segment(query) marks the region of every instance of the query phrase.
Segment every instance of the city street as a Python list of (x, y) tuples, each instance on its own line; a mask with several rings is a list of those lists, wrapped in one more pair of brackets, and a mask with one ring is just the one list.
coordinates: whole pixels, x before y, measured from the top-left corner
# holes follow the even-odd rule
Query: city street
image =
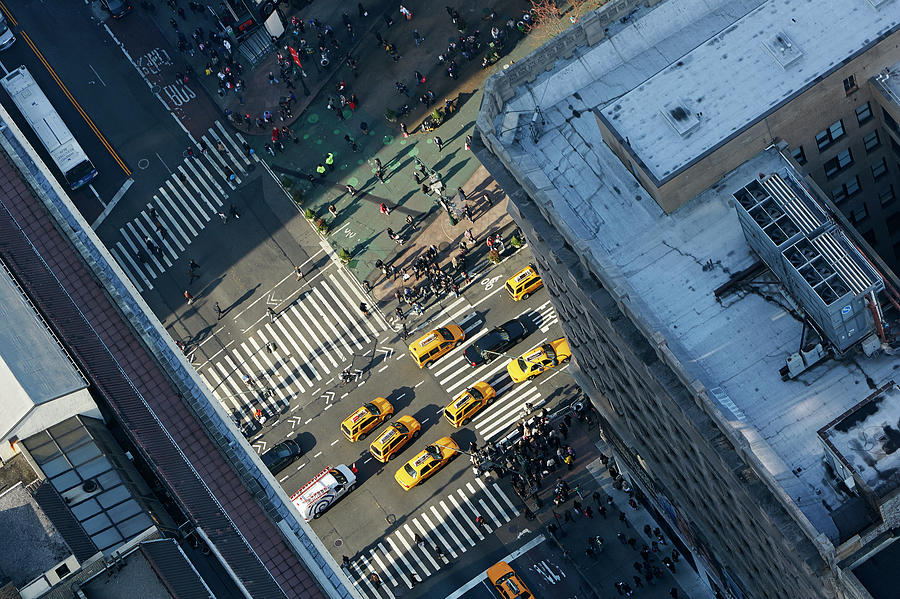
[[(506, 478), (473, 476), (467, 449), (508, 438), (527, 415), (545, 407), (557, 421), (581, 395), (564, 364), (526, 382), (513, 383), (506, 365), (530, 349), (564, 336), (546, 288), (514, 302), (503, 285), (531, 262), (530, 249), (516, 241), (504, 194), (467, 147), (486, 77), (509, 61), (521, 58), (538, 44), (513, 25), (529, 3), (511, 0), (444, 11), (421, 1), (407, 3), (415, 17), (405, 21), (392, 2), (367, 3), (368, 17), (337, 3), (313, 2), (300, 14), (315, 40), (314, 18), (335, 26), (340, 44), (327, 68), (304, 56), (306, 75), (291, 67), (292, 79), (302, 86), (292, 112), (279, 121), (277, 112), (293, 88), (273, 80), (279, 67), (265, 34), (243, 39), (234, 55), (248, 87), (241, 95), (216, 74), (231, 56), (231, 50), (209, 51), (190, 37), (197, 26), (211, 32), (219, 23), (211, 9), (176, 17), (161, 1), (114, 21), (99, 3), (48, 2), (2, 8), (17, 34), (17, 44), (0, 56), (4, 70), (25, 64), (98, 169), (96, 180), (71, 196), (129, 278), (258, 454), (290, 439), (299, 443), (301, 457), (274, 475), (290, 496), (329, 465), (354, 465), (358, 486), (309, 524), (339, 563), (348, 558), (347, 572), (363, 597), (493, 597), (483, 572), (499, 560), (510, 562), (538, 597), (593, 597), (600, 587), (548, 532), (549, 508), (527, 507)], [(405, 492), (393, 474), (426, 446), (450, 435), (463, 451), (427, 481)], [(464, 356), (465, 347), (512, 318), (526, 327), (526, 337), (488, 363), (473, 367)], [(466, 340), (422, 370), (414, 363), (407, 346), (425, 333), (450, 324), (459, 325)], [(385, 465), (370, 456), (369, 443), (401, 415), (413, 416), (422, 432)], [(340, 430), (343, 419), (378, 396), (390, 402), (395, 413), (365, 438), (351, 443)], [(490, 385), (497, 397), (464, 426), (454, 429), (442, 411), (459, 394), (479, 381)], [(430, 250), (447, 287), (428, 291), (416, 264)], [(503, 32), (503, 56), (481, 66), (492, 26)], [(433, 110), (452, 106), (451, 115), (433, 132), (420, 127)], [(586, 475), (589, 485), (601, 485), (584, 467), (595, 458), (579, 454), (572, 476)], [(621, 564), (608, 563), (597, 576), (606, 594)], [(578, 437), (588, 452), (596, 452), (594, 429), (585, 426)], [(329, 99), (359, 94), (353, 106), (329, 108)], [(456, 45), (478, 34), (479, 51), (470, 55)], [(402, 119), (385, 119), (385, 109), (402, 109), (401, 102), (413, 105)], [(421, 288), (422, 299), (399, 302), (394, 293)], [(392, 40), (402, 60), (383, 50), (375, 34)], [(459, 70), (447, 72), (448, 44), (452, 44)], [(32, 139), (32, 132), (3, 95), (1, 100)], [(267, 109), (277, 115), (262, 128), (255, 122)], [(339, 28), (345, 7), (354, 30)], [(357, 57), (359, 74), (347, 67), (346, 55)], [(413, 90), (409, 97), (394, 87), (397, 80)], [(416, 101), (433, 89), (434, 105)], [(499, 233), (507, 244), (487, 246)], [(241, 111), (253, 117), (237, 124)], [(290, 7), (285, 20), (300, 13)], [(339, 378), (349, 368), (350, 382)]]

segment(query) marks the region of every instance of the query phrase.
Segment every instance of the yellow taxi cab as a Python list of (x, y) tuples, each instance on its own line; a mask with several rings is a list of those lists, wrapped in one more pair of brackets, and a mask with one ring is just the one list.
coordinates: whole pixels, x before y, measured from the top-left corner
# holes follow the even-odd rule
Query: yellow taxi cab
[(487, 569), (486, 574), (497, 593), (504, 599), (533, 599), (534, 596), (522, 580), (509, 565), (508, 563), (501, 561)]
[(369, 445), (370, 454), (377, 460), (383, 463), (394, 458), (408, 441), (419, 438), (421, 426), (417, 419), (405, 414), (389, 425), (385, 431)]
[(454, 324), (449, 325), (433, 330), (409, 345), (409, 350), (416, 364), (421, 368), (436, 360), (451, 350), (461, 341), (465, 339), (465, 333), (460, 327)]
[(444, 410), (444, 414), (448, 421), (455, 427), (464, 426), (469, 423), (473, 415), (492, 402), (496, 394), (495, 390), (486, 382), (481, 381), (476, 383), (465, 390), (450, 403)]
[(517, 359), (510, 362), (506, 367), (513, 382), (517, 383), (532, 379), (543, 372), (559, 365), (564, 364), (571, 358), (571, 351), (565, 337), (541, 345), (530, 350)]
[(366, 403), (347, 417), (341, 424), (341, 430), (350, 441), (354, 442), (365, 437), (369, 432), (387, 419), (394, 411), (393, 406), (384, 398), (378, 397)]
[(404, 490), (408, 490), (419, 484), (431, 476), (445, 465), (459, 453), (459, 446), (451, 437), (447, 436), (440, 439), (428, 446), (409, 461), (395, 473), (395, 480)]
[(508, 279), (505, 285), (507, 291), (513, 300), (516, 301), (527, 299), (532, 294), (543, 286), (543, 282), (541, 278), (538, 274), (534, 265), (529, 265), (518, 272)]

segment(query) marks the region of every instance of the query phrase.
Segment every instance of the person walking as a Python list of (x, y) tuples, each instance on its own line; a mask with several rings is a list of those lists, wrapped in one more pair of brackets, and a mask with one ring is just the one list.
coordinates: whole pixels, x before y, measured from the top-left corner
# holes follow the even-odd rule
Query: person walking
[(342, 567), (349, 570), (350, 566), (350, 560), (348, 556), (344, 555), (342, 555)]
[(381, 213), (381, 214), (386, 216), (390, 214), (391, 210), (386, 203), (382, 202), (379, 205), (379, 209)]
[(413, 15), (411, 11), (401, 4), (399, 8), (399, 12), (405, 17), (407, 21), (411, 20)]
[(328, 152), (326, 155), (325, 159), (325, 163), (328, 169), (328, 170), (333, 171), (335, 170), (334, 163), (334, 155), (332, 152)]
[(199, 278), (199, 275), (195, 272), (200, 268), (192, 258), (189, 263), (189, 278), (188, 287), (192, 284), (193, 280)]
[(487, 532), (489, 532), (489, 529), (484, 517), (481, 514), (475, 517), (474, 521), (477, 527), (484, 529)]
[(219, 302), (215, 302), (214, 307), (217, 317), (217, 321), (221, 320), (224, 314), (224, 312), (220, 307)]
[(184, 296), (187, 301), (188, 305), (192, 305), (194, 301), (194, 297), (188, 292), (190, 291), (185, 290), (184, 292)]
[(414, 29), (413, 33), (414, 41), (416, 46), (419, 47), (422, 42), (424, 42), (425, 38), (421, 36), (417, 29)]
[(472, 140), (472, 136), (471, 135), (467, 135), (465, 139), (465, 150), (470, 151), (471, 149)]
[(438, 136), (433, 137), (433, 141), (437, 147), (439, 151), (439, 153), (442, 152), (442, 151), (444, 144), (443, 140)]
[(319, 177), (324, 178), (326, 174), (326, 168), (323, 164), (319, 163), (316, 168), (316, 171), (319, 176)]

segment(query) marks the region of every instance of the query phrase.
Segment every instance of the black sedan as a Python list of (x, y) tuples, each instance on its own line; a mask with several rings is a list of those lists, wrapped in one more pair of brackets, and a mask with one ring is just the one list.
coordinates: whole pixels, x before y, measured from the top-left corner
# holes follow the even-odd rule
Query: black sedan
[(126, 0), (102, 0), (102, 4), (114, 19), (117, 19), (122, 17), (129, 13), (132, 9), (131, 4)]
[(513, 319), (494, 328), (467, 347), (464, 352), (465, 358), (472, 367), (477, 367), (485, 363), (490, 362), (522, 340), (527, 336), (528, 332), (525, 326), (517, 319)]
[(301, 449), (297, 441), (290, 439), (284, 441), (274, 446), (266, 452), (262, 454), (261, 459), (273, 474), (276, 474), (294, 462), (301, 454)]

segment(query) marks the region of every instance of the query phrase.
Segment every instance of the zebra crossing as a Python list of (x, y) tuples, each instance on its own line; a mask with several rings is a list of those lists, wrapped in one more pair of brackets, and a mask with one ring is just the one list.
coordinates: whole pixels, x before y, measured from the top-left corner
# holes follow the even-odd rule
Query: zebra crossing
[(227, 217), (231, 207), (225, 204), (230, 192), (236, 189), (242, 182), (252, 164), (260, 160), (257, 156), (248, 157), (242, 147), (245, 140), (237, 133), (229, 133), (220, 121), (216, 121), (201, 138), (207, 148), (206, 152), (196, 151), (193, 156), (187, 155), (139, 213), (119, 229), (119, 237), (110, 247), (110, 251), (140, 293), (153, 288), (153, 282), (173, 264), (199, 234), (214, 218)]
[[(488, 332), (491, 327), (483, 325), (473, 313), (458, 323), (466, 333), (466, 341), (443, 357), (431, 367), (431, 371), (448, 395), (448, 400), (478, 381), (487, 381), (498, 395), (493, 403), (475, 415), (473, 419), (474, 429), (486, 442), (504, 433), (521, 418), (521, 412), (526, 403), (536, 404), (541, 395), (534, 379), (514, 385), (507, 372), (508, 359), (500, 358), (472, 370), (463, 354), (467, 346)], [(536, 331), (544, 333), (559, 319), (551, 303), (549, 299), (542, 304), (519, 315), (520, 320), (534, 325)], [(533, 333), (509, 352), (514, 355), (547, 341), (548, 337), (541, 338)], [(480, 332), (471, 333), (480, 327)]]
[[(345, 570), (362, 596), (368, 598), (395, 597), (457, 560), (459, 556), (518, 515), (518, 510), (496, 482), (486, 483), (477, 477), (474, 482), (470, 482), (424, 508), (418, 515), (411, 515), (404, 524), (355, 556)], [(475, 524), (476, 516), (484, 516), (485, 524), (481, 526)], [(372, 580), (372, 574), (376, 574), (380, 584)]]
[(317, 280), (310, 282), (290, 304), (247, 336), (245, 340), (220, 351), (198, 367), (198, 372), (217, 398), (239, 423), (250, 422), (258, 409), (266, 418), (282, 411), (294, 396), (312, 390), (316, 393), (331, 380), (330, 373), (341, 370), (357, 356), (377, 351), (377, 337), (388, 329), (386, 323), (378, 317), (365, 318), (358, 309), (358, 304), (366, 299), (344, 268), (326, 269)]

